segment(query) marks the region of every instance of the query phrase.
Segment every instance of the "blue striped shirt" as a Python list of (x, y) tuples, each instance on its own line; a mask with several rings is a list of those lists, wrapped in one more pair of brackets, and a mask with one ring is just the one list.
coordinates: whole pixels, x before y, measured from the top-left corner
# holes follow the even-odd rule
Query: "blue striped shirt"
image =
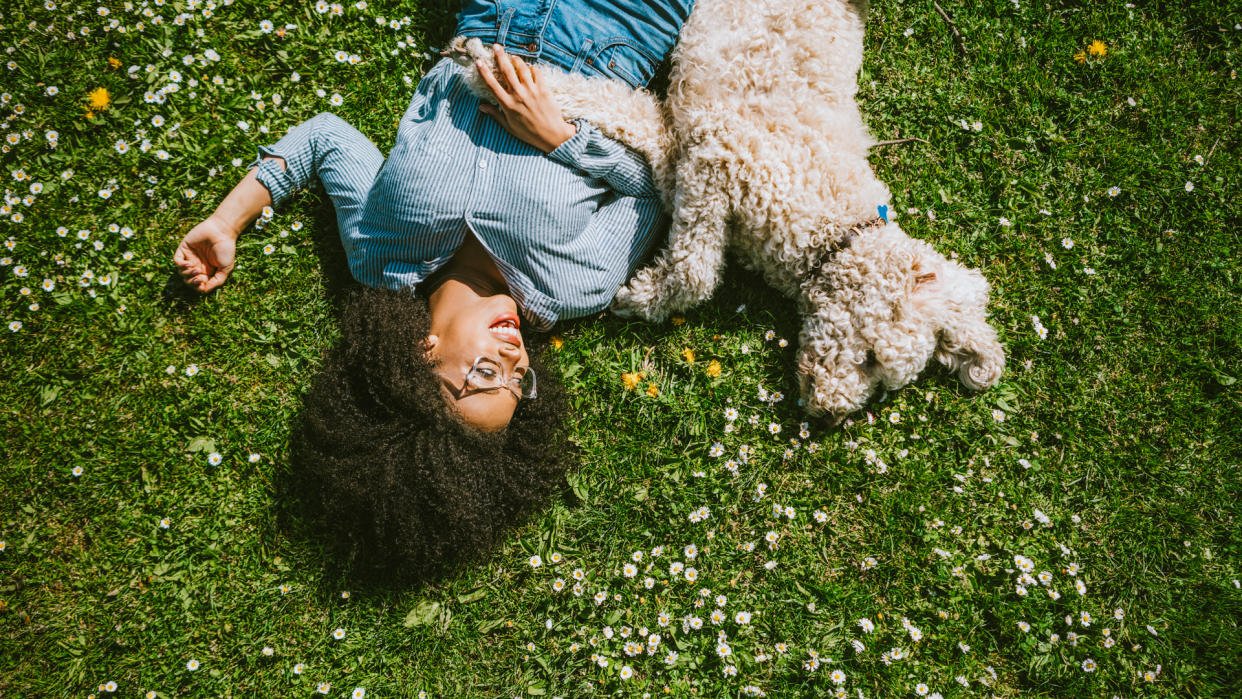
[[(472, 232), (494, 259), (523, 315), (539, 330), (548, 330), (557, 319), (581, 317), (605, 309), (622, 283), (626, 281), (667, 221), (647, 162), (642, 156), (604, 135), (590, 123), (576, 119), (577, 133), (548, 155), (508, 134), (493, 118), (478, 111), (479, 99), (469, 92), (461, 76), (466, 69), (445, 58), (423, 77), (399, 125), (396, 142), (386, 160), (362, 134), (339, 118), (325, 113), (303, 123), (271, 147), (260, 147), (258, 179), (271, 191), (275, 206), (313, 176), (321, 179), (337, 210), (339, 231), (353, 277), (365, 285), (398, 289), (414, 287), (446, 263)], [(261, 157), (276, 154), (286, 159), (286, 169)]]

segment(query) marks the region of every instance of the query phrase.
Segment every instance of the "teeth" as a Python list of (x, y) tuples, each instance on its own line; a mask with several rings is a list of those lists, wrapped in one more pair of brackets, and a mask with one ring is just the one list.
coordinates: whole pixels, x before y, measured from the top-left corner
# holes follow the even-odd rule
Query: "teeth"
[(517, 342), (520, 342), (520, 333), (512, 324), (506, 325), (502, 324), (488, 328), (491, 332), (499, 337)]

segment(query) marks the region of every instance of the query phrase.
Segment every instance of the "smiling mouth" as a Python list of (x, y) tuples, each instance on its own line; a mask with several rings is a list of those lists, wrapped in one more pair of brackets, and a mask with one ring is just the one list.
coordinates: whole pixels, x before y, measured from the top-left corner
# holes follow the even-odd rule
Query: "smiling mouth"
[(519, 329), (520, 321), (515, 314), (507, 314), (498, 318), (488, 329), (493, 335), (502, 340), (516, 345), (520, 347), (522, 343), (522, 339)]

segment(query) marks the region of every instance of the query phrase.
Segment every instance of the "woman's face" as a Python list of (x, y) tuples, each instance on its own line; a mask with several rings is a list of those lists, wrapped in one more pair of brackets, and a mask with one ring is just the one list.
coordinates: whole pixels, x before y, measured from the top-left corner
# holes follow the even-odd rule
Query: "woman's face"
[(430, 295), (431, 331), (426, 342), (428, 356), (436, 365), (445, 398), (469, 425), (486, 432), (503, 429), (509, 423), (519, 399), (513, 392), (505, 388), (494, 390), (478, 390), (466, 383), (466, 376), (479, 358), (484, 358), (478, 366), (497, 370), (505, 380), (514, 377), (519, 368), (529, 370), (529, 357), (519, 329), (520, 321), (516, 304), (510, 296), (476, 280), (448, 276)]

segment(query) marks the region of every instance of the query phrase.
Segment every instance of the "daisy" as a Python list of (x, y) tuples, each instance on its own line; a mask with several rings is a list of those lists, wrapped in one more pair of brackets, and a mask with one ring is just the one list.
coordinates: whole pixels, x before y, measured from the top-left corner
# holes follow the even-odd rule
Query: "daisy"
[(345, 637), (346, 633), (344, 628), (338, 627), (332, 633), (333, 638), (336, 640), (341, 640)]
[(219, 465), (222, 461), (222, 455), (217, 452), (212, 452), (207, 459), (209, 464), (213, 466)]
[(1082, 662), (1081, 666), (1083, 671), (1089, 673), (1096, 671), (1097, 665), (1093, 659), (1088, 658)]
[(186, 669), (191, 672), (195, 671), (200, 668), (200, 663), (195, 659), (190, 659), (186, 664)]
[(1120, 194), (1121, 190), (1118, 186), (1111, 186), (1107, 191), (1108, 196), (1112, 197), (1116, 197)]
[(366, 692), (365, 688), (361, 687), (355, 687), (351, 694), (351, 699), (362, 699), (366, 696)]
[(331, 684), (326, 682), (322, 682), (317, 685), (316, 690), (319, 693), (325, 695), (329, 693), (331, 688)]
[(1185, 192), (1189, 192), (1193, 191), (1194, 187), (1194, 186), (1193, 182), (1189, 181), (1187, 181), (1184, 186)]
[(339, 106), (343, 104), (343, 99), (339, 93), (334, 93), (329, 100), (333, 106)]
[(531, 556), (528, 560), (529, 565), (534, 568), (540, 567), (542, 564), (542, 560), (540, 556), (536, 554)]

